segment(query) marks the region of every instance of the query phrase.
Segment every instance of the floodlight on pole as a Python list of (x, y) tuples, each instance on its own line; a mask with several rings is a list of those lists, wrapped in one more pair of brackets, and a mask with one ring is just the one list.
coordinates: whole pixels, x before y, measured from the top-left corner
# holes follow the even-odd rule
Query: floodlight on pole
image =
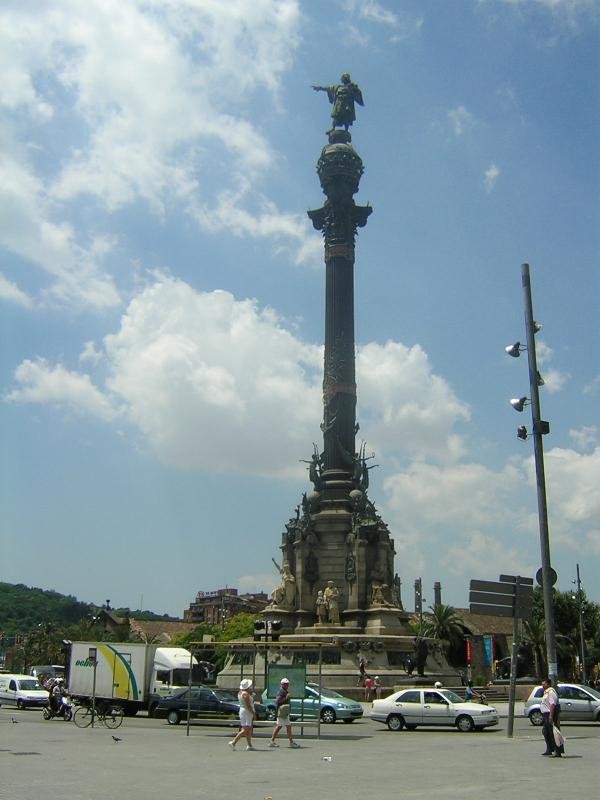
[(510, 400), (510, 404), (516, 412), (522, 412), (525, 406), (530, 404), (529, 398), (525, 397), (519, 398), (514, 398)]
[(518, 358), (520, 355), (526, 348), (521, 346), (521, 343), (518, 341), (513, 344), (505, 347), (505, 352), (512, 357)]

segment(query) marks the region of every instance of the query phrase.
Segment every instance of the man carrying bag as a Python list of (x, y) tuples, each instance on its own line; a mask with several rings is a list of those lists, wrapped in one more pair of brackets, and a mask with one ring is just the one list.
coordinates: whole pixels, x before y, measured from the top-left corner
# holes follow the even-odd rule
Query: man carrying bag
[(276, 723), (274, 728), (269, 746), (274, 748), (279, 746), (275, 741), (281, 729), (285, 726), (290, 748), (296, 748), (301, 746), (293, 740), (291, 723), (290, 718), (290, 704), (289, 681), (287, 678), (282, 678), (280, 682), (280, 687), (276, 695), (277, 716)]

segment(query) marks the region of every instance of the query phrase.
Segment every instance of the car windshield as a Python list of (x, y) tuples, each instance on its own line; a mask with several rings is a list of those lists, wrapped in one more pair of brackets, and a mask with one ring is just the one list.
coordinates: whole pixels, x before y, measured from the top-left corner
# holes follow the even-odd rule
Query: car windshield
[(597, 699), (600, 699), (600, 692), (597, 690), (589, 686), (584, 686), (585, 691), (592, 695), (593, 696)]
[(440, 690), (440, 693), (450, 702), (455, 703), (459, 703), (463, 702), (463, 698), (458, 695), (450, 690), (444, 689), (446, 690)]
[(219, 700), (231, 702), (232, 701), (237, 703), (238, 699), (235, 695), (230, 692), (223, 690), (214, 690), (214, 694)]
[[(321, 695), (329, 697), (339, 698), (344, 696), (333, 690), (322, 687), (320, 691)], [(315, 684), (308, 684), (308, 688), (309, 688), (318, 694), (319, 692), (319, 686)]]
[(21, 680), (19, 683), (21, 690), (29, 690), (27, 691), (36, 690), (41, 690), (42, 688), (35, 678), (30, 680)]

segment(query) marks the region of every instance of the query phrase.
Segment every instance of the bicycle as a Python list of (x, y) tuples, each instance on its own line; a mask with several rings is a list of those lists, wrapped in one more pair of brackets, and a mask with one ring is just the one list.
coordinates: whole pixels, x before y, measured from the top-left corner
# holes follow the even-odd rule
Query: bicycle
[(73, 719), (75, 724), (81, 728), (87, 728), (92, 722), (92, 718), (104, 724), (106, 728), (114, 729), (119, 727), (123, 721), (123, 711), (121, 707), (108, 704), (97, 705), (94, 714), (91, 706), (80, 706), (75, 712)]

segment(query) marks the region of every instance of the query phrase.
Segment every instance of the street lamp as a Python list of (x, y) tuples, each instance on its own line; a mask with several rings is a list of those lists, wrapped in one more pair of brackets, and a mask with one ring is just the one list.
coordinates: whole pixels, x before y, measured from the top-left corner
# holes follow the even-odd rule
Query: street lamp
[[(513, 357), (519, 357), (522, 350), (527, 349), (530, 387), (530, 400), (526, 397), (515, 398), (510, 401), (512, 408), (521, 413), (526, 405), (531, 405), (534, 447), (541, 557), (542, 565), (540, 572), (544, 604), (546, 646), (548, 673), (552, 683), (556, 685), (558, 675), (553, 600), (553, 586), (556, 580), (556, 575), (551, 565), (545, 480), (542, 436), (549, 433), (549, 423), (541, 419), (539, 388), (544, 384), (537, 368), (535, 334), (543, 328), (533, 317), (529, 265), (525, 263), (522, 266), (522, 280), (525, 316), (526, 338), (527, 343), (526, 348), (521, 347), (519, 342), (506, 348), (506, 352)], [(529, 436), (525, 427), (521, 425), (517, 432), (518, 439), (526, 440)]]
[(576, 581), (574, 578), (571, 582), (577, 585), (576, 599), (578, 604), (579, 620), (580, 645), (581, 655), (582, 683), (586, 684), (587, 680), (584, 633), (583, 616), (583, 599), (582, 586), (580, 576), (579, 564), (576, 564)]

